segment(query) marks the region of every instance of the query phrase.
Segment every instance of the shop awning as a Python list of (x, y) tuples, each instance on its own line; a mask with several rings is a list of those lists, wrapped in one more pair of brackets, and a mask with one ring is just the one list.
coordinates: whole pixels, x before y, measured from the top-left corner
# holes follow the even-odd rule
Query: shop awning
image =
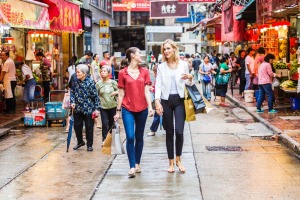
[(18, 0), (18, 2), (15, 1), (17, 0), (8, 0), (4, 1), (0, 1), (0, 25), (3, 25), (13, 27), (33, 29), (41, 29), (48, 30), (49, 28), (49, 22), (48, 5), (33, 1), (33, 0), (22, 1)]
[(185, 30), (188, 32), (189, 31), (194, 31), (197, 27), (201, 25), (205, 27), (206, 26), (212, 26), (216, 24), (221, 24), (221, 15), (216, 15), (212, 18), (207, 18), (203, 19), (198, 23), (192, 27)]
[(48, 5), (49, 6), (48, 10), (49, 14), (49, 18), (51, 22), (56, 16), (56, 18), (59, 17), (59, 9), (57, 4), (51, 0), (39, 0), (39, 1), (44, 3)]
[(250, 0), (244, 7), (236, 16), (236, 20), (246, 20), (248, 22), (255, 22), (256, 20), (256, 0)]
[(63, 32), (76, 33), (78, 34), (82, 32), (82, 26), (80, 14), (80, 8), (78, 4), (72, 3), (68, 1), (60, 0), (48, 0), (56, 4), (59, 10), (59, 15), (58, 17), (54, 17), (50, 24), (50, 29), (56, 32)]

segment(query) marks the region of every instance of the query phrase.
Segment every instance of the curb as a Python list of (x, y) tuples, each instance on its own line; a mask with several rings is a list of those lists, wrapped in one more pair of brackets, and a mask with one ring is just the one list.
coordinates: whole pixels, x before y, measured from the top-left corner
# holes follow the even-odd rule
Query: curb
[(293, 150), (296, 154), (300, 154), (300, 143), (295, 140), (286, 134), (284, 134), (284, 131), (271, 124), (266, 120), (256, 113), (253, 113), (250, 109), (245, 106), (241, 105), (237, 99), (227, 94), (226, 93), (226, 97), (235, 105), (243, 109), (255, 119), (263, 124), (272, 131), (273, 131), (274, 134), (278, 135), (283, 144), (289, 148), (289, 149)]
[[(20, 118), (16, 118), (9, 122), (2, 124), (1, 123), (0, 132), (0, 136), (7, 134), (9, 134), (10, 130), (17, 126), (21, 121), (21, 116)], [(2, 129), (4, 130), (1, 130)]]

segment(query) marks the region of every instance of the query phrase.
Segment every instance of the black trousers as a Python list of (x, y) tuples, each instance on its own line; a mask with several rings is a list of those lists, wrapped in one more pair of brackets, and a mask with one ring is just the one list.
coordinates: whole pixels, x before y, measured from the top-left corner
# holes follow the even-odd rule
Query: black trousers
[(80, 113), (74, 113), (74, 128), (76, 135), (78, 144), (80, 144), (84, 142), (83, 139), (82, 130), (83, 132), (83, 121), (85, 124), (86, 133), (87, 147), (92, 147), (93, 143), (93, 135), (94, 125), (94, 121), (92, 118), (92, 114), (87, 115)]
[(44, 94), (44, 98), (47, 102), (49, 100), (50, 86), (50, 81), (43, 81)]
[(16, 104), (15, 91), (14, 93), (17, 83), (17, 81), (12, 81), (10, 82), (11, 84), (11, 88), (13, 96), (13, 98), (11, 98), (5, 99), (6, 105), (6, 111), (9, 112), (15, 112), (16, 110)]
[[(184, 132), (185, 116), (184, 99), (182, 98), (177, 94), (170, 94), (168, 100), (161, 100), (161, 103), (163, 107), (164, 112), (163, 113), (163, 124), (164, 128), (166, 131), (166, 144), (168, 156), (169, 159), (174, 159), (174, 133), (175, 131), (176, 139), (175, 144), (176, 152), (176, 156), (181, 156), (182, 152), (183, 145), (184, 139), (183, 130)], [(174, 120), (175, 122), (175, 127), (174, 124)]]
[(102, 141), (104, 141), (105, 140), (109, 130), (111, 129), (114, 124), (114, 117), (116, 114), (116, 106), (115, 108), (107, 109), (101, 109), (101, 110), (100, 114), (101, 112), (102, 129)]
[(242, 94), (244, 92), (246, 84), (246, 80), (244, 79), (240, 79), (239, 92), (239, 94)]

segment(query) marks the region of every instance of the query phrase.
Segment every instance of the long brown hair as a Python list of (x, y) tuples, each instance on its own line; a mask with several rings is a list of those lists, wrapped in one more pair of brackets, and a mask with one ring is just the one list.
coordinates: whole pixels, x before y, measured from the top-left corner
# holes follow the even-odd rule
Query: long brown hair
[(139, 49), (136, 47), (131, 47), (127, 49), (126, 52), (126, 58), (128, 61), (128, 65), (131, 61), (131, 53), (135, 54)]

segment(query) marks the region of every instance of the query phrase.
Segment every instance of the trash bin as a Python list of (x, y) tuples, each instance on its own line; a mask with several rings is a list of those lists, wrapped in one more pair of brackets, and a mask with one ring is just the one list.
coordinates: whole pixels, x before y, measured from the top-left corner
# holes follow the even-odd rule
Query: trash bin
[(254, 102), (254, 90), (245, 90), (244, 93), (244, 98), (246, 103), (250, 103)]

